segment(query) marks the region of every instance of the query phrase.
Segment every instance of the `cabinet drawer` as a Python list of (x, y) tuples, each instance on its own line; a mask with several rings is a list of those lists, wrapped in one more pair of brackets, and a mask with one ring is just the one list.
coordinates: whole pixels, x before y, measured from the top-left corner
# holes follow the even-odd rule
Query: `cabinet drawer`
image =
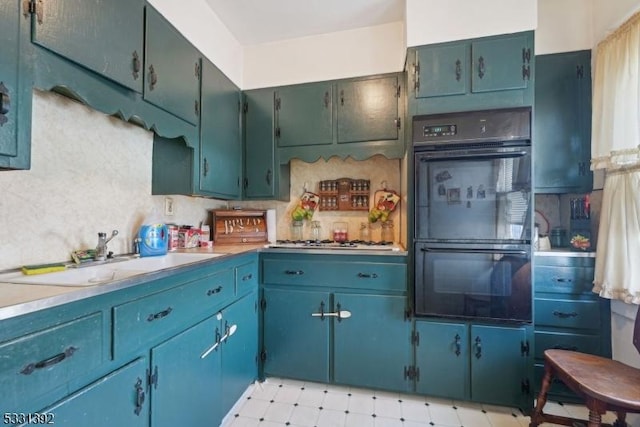
[(181, 286), (114, 307), (113, 312), (114, 331), (113, 344), (113, 351), (115, 357), (151, 344), (161, 337), (189, 326), (189, 322), (213, 313), (220, 308), (235, 295), (233, 275), (233, 270), (228, 269), (185, 284)]
[(535, 304), (534, 317), (536, 325), (571, 328), (600, 329), (602, 322), (600, 314), (600, 302), (597, 300), (571, 300), (551, 299), (535, 298)]
[(99, 312), (4, 343), (0, 347), (0, 408), (3, 413), (20, 411), (24, 409), (22, 405), (57, 388), (100, 365), (103, 361), (103, 314)]
[(251, 292), (255, 289), (257, 289), (258, 283), (258, 267), (256, 261), (250, 263), (239, 266), (236, 269), (236, 296), (244, 295)]
[(329, 262), (302, 260), (288, 260), (264, 259), (263, 264), (264, 284), (271, 284), (310, 286), (325, 286), (345, 288), (406, 291), (406, 265), (402, 264), (366, 262)]
[(548, 349), (562, 349), (582, 352), (597, 355), (601, 355), (601, 339), (598, 335), (578, 334), (563, 332), (535, 331), (535, 358), (544, 359), (544, 351)]
[(593, 267), (569, 267), (536, 265), (534, 274), (535, 286), (535, 292), (572, 293), (580, 293), (591, 292), (593, 285), (594, 271)]

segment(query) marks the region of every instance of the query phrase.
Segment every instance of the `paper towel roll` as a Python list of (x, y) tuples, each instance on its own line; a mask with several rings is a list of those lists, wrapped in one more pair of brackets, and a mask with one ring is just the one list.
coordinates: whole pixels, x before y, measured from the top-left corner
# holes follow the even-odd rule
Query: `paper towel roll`
[(277, 224), (276, 217), (276, 209), (269, 209), (266, 211), (267, 231), (267, 238), (270, 243), (275, 243), (277, 238), (276, 237)]

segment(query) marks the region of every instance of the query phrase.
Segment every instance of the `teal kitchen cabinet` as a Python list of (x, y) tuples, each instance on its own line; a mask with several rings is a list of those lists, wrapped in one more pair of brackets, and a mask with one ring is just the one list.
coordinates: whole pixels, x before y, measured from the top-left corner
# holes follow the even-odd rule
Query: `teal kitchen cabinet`
[(153, 380), (150, 393), (151, 405), (151, 425), (155, 427), (186, 425), (195, 427), (215, 425), (214, 420), (221, 420), (222, 416), (219, 405), (222, 393), (220, 386), (220, 364), (221, 352), (214, 351), (220, 344), (221, 333), (218, 318), (213, 316), (195, 325), (157, 346), (151, 349), (151, 361)]
[(221, 311), (222, 315), (221, 333), (228, 338), (221, 343), (221, 377), (220, 386), (221, 396), (220, 401), (221, 407), (219, 413), (223, 416), (229, 411), (242, 395), (250, 384), (258, 378), (258, 294), (256, 289), (251, 293)]
[(147, 4), (145, 19), (145, 36), (144, 85), (143, 96), (146, 101), (173, 114), (194, 125), (198, 124), (198, 119), (200, 115), (199, 97), (200, 81), (200, 54), (164, 17), (151, 6)]
[(199, 194), (207, 194), (222, 199), (239, 199), (241, 195), (241, 189), (240, 185), (242, 169), (242, 144), (240, 134), (240, 89), (212, 63), (203, 57), (202, 66), (200, 124), (200, 165)]
[(149, 425), (149, 418), (148, 414), (150, 401), (146, 386), (148, 363), (147, 358), (139, 358), (111, 373), (64, 399), (55, 405), (40, 412), (39, 422), (24, 423), (19, 425), (46, 424), (53, 424), (71, 427), (80, 426), (109, 427), (118, 426), (144, 427)]
[(32, 39), (34, 43), (51, 51), (138, 93), (142, 93), (143, 85), (143, 73), (142, 68), (144, 52), (143, 48), (144, 38), (144, 0), (114, 0), (105, 2), (98, 0), (63, 0), (55, 1), (34, 2), (35, 12), (32, 27)]
[(3, 41), (3, 58), (0, 62), (0, 169), (30, 169), (31, 142), (32, 69), (32, 62), (29, 58), (29, 20), (22, 15), (22, 0), (7, 0), (0, 3), (0, 37)]
[(297, 379), (327, 383), (330, 379), (329, 360), (330, 320), (321, 318), (319, 314), (330, 311), (330, 292), (323, 291), (263, 288), (262, 308), (263, 338), (263, 347), (262, 352), (264, 361), (263, 370), (265, 375), (270, 376), (288, 377)]
[[(592, 292), (595, 260), (591, 257), (563, 256), (546, 256), (539, 252), (534, 258), (534, 274), (535, 376), (534, 390), (539, 392), (544, 370), (544, 351), (548, 349), (562, 349), (578, 351), (611, 358), (611, 324), (610, 301)], [(552, 396), (564, 401), (578, 399), (562, 382), (553, 382), (550, 392)]]
[(535, 116), (534, 121), (534, 179), (535, 191), (539, 193), (554, 193), (587, 192), (592, 190), (592, 174), (590, 170), (591, 142), (591, 50), (580, 51), (536, 56)]
[(409, 98), (409, 115), (440, 113), (444, 112), (524, 106), (533, 105), (534, 72), (533, 31), (510, 34), (421, 46), (409, 49), (407, 65), (408, 69), (408, 86), (413, 93)]
[(294, 147), (332, 144), (333, 140), (334, 121), (333, 114), (333, 84), (326, 82), (320, 82), (281, 87), (276, 89), (274, 96), (275, 124), (275, 135), (278, 147)]
[(434, 321), (422, 321), (418, 320), (415, 324), (415, 336), (420, 338), (416, 340), (415, 350), (416, 354), (416, 393), (437, 396), (454, 399), (463, 399), (468, 396), (469, 382), (469, 353), (468, 328), (466, 324)]
[(248, 200), (259, 199), (275, 199), (288, 201), (290, 196), (290, 174), (289, 161), (282, 165), (277, 156), (274, 132), (274, 89), (268, 88), (244, 91), (243, 115), (244, 161), (244, 179), (243, 190), (244, 198)]
[(411, 322), (407, 321), (406, 280), (406, 258), (402, 256), (383, 256), (302, 254), (284, 251), (262, 253), (262, 281), (263, 373), (268, 376), (280, 376), (306, 380), (385, 389), (399, 391), (408, 391), (411, 384), (407, 379), (406, 373), (411, 363)]
[(334, 379), (335, 383), (390, 390), (409, 391), (409, 385), (404, 375), (405, 368), (411, 364), (410, 328), (411, 324), (406, 319), (406, 297), (394, 295), (357, 294), (337, 292), (334, 295), (334, 310), (338, 313), (342, 311), (350, 313), (350, 317), (346, 318), (337, 317), (333, 319), (334, 337)]
[(337, 144), (345, 143), (383, 141), (388, 140), (397, 140), (400, 134), (401, 120), (398, 100), (401, 94), (400, 75), (358, 80), (338, 81), (336, 85), (338, 94), (337, 107)]
[(498, 326), (436, 321), (417, 320), (416, 325), (416, 365), (414, 370), (416, 383), (416, 389), (418, 393), (471, 401), (517, 407), (527, 410), (531, 404), (529, 368), (530, 354), (529, 332), (527, 326)]

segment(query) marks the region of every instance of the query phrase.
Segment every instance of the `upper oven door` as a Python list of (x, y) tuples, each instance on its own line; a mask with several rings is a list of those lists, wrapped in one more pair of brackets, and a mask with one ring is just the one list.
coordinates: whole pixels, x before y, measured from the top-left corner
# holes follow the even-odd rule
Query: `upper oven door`
[(465, 148), (419, 152), (415, 153), (415, 237), (418, 241), (501, 244), (529, 244), (531, 237), (530, 225), (531, 211), (531, 150), (528, 144), (514, 146), (482, 148)]

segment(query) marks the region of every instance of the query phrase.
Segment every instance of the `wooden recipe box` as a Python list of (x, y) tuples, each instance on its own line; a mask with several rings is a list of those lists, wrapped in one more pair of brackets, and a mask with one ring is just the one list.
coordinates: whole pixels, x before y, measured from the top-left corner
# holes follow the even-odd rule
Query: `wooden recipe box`
[(266, 211), (262, 210), (210, 210), (210, 223), (213, 234), (213, 239), (215, 243), (223, 244), (226, 243), (232, 244), (247, 243), (258, 243), (267, 242), (267, 234)]

